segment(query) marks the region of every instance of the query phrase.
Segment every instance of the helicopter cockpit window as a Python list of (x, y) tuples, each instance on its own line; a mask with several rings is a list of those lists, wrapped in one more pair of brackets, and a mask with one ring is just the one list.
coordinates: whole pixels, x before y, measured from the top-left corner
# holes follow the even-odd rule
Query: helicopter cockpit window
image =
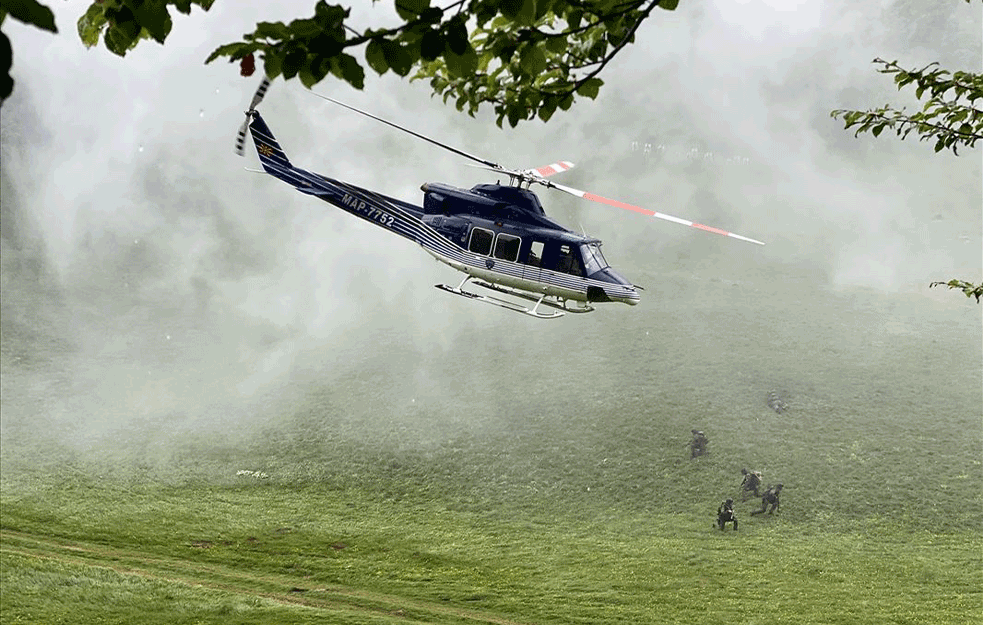
[(602, 254), (600, 248), (600, 244), (595, 242), (581, 245), (581, 251), (587, 275), (591, 275), (609, 266)]
[(578, 276), (583, 275), (575, 249), (568, 245), (560, 245), (560, 252), (557, 267), (558, 271)]
[(474, 227), (472, 231), (468, 250), (474, 253), (482, 255), (490, 255), (492, 246), (492, 242), (494, 238), (494, 232), (482, 228)]
[(521, 239), (515, 236), (502, 233), (498, 233), (494, 251), (494, 257), (513, 262), (517, 260)]

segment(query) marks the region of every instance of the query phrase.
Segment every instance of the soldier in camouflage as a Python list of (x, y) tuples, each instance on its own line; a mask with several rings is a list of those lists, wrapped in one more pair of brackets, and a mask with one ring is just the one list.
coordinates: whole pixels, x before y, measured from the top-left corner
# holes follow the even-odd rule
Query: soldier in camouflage
[[(768, 511), (768, 514), (771, 514), (780, 508), (779, 496), (783, 488), (783, 484), (779, 483), (773, 487), (769, 488), (762, 497), (762, 508), (751, 512), (751, 516)], [(770, 510), (768, 508), (770, 504)]]
[(718, 512), (717, 525), (720, 530), (724, 530), (725, 526), (728, 522), (733, 524), (733, 530), (737, 532), (738, 526), (738, 521), (736, 518), (733, 508), (733, 499), (726, 499), (718, 508)]

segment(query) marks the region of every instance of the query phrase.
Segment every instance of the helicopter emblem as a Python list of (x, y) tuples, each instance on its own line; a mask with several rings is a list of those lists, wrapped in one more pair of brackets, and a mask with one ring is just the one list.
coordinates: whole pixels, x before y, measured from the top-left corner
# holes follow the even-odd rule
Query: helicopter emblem
[[(610, 267), (601, 252), (601, 240), (571, 231), (547, 216), (531, 185), (537, 184), (586, 199), (761, 245), (760, 241), (555, 183), (549, 177), (575, 167), (573, 163), (562, 161), (534, 169), (514, 170), (473, 155), (326, 96), (314, 94), (346, 109), (376, 120), (480, 164), (483, 168), (509, 177), (509, 184), (477, 184), (469, 190), (434, 181), (421, 185), (424, 196), (420, 206), (293, 166), (257, 109), (270, 83), (265, 76), (251, 103), (236, 140), (236, 152), (242, 156), (247, 132), (252, 136), (263, 172), (345, 211), (417, 243), (437, 260), (465, 274), (458, 286), (434, 285), (443, 291), (543, 319), (594, 311), (597, 303), (618, 302), (635, 306), (639, 301), (639, 287)], [(468, 282), (496, 294), (488, 295), (464, 289)], [(532, 306), (500, 297), (500, 294), (533, 303)]]

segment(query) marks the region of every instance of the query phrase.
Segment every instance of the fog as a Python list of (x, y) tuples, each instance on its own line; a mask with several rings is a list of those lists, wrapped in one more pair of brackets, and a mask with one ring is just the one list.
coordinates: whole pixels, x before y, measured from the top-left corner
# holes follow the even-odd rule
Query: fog
[[(314, 89), (478, 155), (521, 169), (569, 159), (578, 165), (560, 182), (763, 240), (764, 249), (542, 190), (546, 211), (564, 225), (600, 237), (610, 264), (647, 289), (638, 307), (602, 306), (594, 314), (540, 322), (438, 292), (432, 285), (461, 279), (416, 246), (243, 167), (257, 167), (249, 142), (246, 160), (232, 154), (234, 135), (259, 79), (241, 79), (235, 65), (202, 62), (216, 46), (237, 39), (258, 21), (287, 21), (310, 12), (310, 2), (218, 2), (210, 12), (178, 17), (165, 47), (146, 41), (122, 60), (102, 48), (85, 50), (73, 30), (80, 6), (52, 3), (61, 33), (55, 36), (8, 20), (4, 27), (13, 44), (15, 90), (2, 115), (3, 441), (19, 440), (24, 430), (55, 432), (81, 449), (108, 434), (151, 420), (170, 432), (215, 431), (231, 435), (275, 420), (313, 387), (346, 390), (361, 373), (406, 364), (390, 390), (405, 403), (379, 405), (435, 438), (454, 428), (486, 428), (510, 398), (497, 376), (512, 360), (463, 358), (474, 345), (508, 345), (514, 360), (534, 361), (547, 351), (575, 357), (582, 337), (638, 336), (658, 325), (662, 299), (706, 296), (667, 288), (681, 281), (744, 287), (763, 284), (804, 293), (866, 289), (958, 315), (972, 330), (980, 309), (959, 294), (926, 288), (932, 280), (981, 279), (981, 161), (979, 151), (935, 154), (931, 144), (889, 136), (856, 138), (828, 115), (831, 109), (918, 104), (869, 62), (878, 56), (914, 67), (938, 60), (948, 68), (980, 71), (981, 6), (954, 3), (916, 14), (913, 1), (682, 2), (677, 12), (657, 12), (603, 74), (606, 83), (596, 101), (582, 101), (551, 119), (499, 130), (487, 109), (473, 119), (431, 97), (426, 83), (368, 74), (363, 93), (330, 79)], [(313, 97), (296, 81), (277, 80), (260, 109), (294, 164), (411, 201), (419, 201), (421, 182), (441, 181), (464, 186), (491, 180), (463, 159)], [(746, 317), (773, 304), (748, 287)], [(364, 21), (390, 9), (361, 7), (355, 13)], [(467, 396), (473, 422), (458, 408), (441, 410)], [(685, 342), (690, 328), (661, 339)], [(610, 382), (630, 394), (631, 380)]]

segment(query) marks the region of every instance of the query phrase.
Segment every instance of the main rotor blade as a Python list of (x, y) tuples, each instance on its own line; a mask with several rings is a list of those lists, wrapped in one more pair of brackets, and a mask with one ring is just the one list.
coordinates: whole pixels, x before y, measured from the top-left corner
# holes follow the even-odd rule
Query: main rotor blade
[(694, 222), (655, 211), (628, 204), (548, 181), (542, 183), (550, 187), (556, 188), (569, 194), (589, 200), (636, 212), (683, 225), (692, 227), (713, 233), (734, 238), (763, 246), (763, 242), (717, 228)]
[(403, 127), (367, 112), (334, 99), (317, 93), (312, 91), (314, 95), (343, 107), (371, 118), (424, 140), (464, 157), (493, 168), (498, 171), (508, 172), (510, 171), (498, 164), (481, 158), (435, 140), (426, 136)]
[(559, 162), (549, 165), (528, 170), (523, 173), (528, 173), (537, 175), (541, 177), (547, 177), (573, 168), (575, 165), (568, 161), (559, 161)]

